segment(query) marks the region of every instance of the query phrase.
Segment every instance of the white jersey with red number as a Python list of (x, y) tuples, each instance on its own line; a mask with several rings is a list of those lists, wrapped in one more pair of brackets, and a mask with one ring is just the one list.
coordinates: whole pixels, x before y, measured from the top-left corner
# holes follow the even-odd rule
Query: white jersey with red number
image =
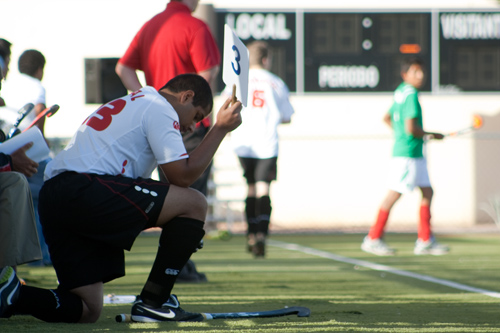
[(290, 120), (294, 110), (289, 100), (289, 91), (285, 83), (278, 77), (267, 70), (254, 68), (249, 70), (249, 79), (248, 102), (247, 107), (242, 110), (242, 124), (235, 130), (231, 134), (231, 140), (235, 153), (241, 157), (260, 158), (258, 159), (270, 158), (278, 156), (279, 145), (277, 128), (280, 123)]
[(58, 154), (47, 166), (45, 172), (45, 181), (65, 171), (113, 175), (121, 175), (133, 178), (143, 177), (148, 178), (157, 165), (171, 162), (188, 157), (181, 137), (178, 115), (168, 101), (152, 87), (145, 87), (136, 92), (110, 102), (102, 106), (86, 119), (65, 149)]

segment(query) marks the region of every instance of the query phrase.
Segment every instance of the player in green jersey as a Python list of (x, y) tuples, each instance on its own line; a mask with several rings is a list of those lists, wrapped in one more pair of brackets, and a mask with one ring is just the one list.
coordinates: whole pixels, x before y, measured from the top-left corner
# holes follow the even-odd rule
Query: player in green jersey
[(393, 129), (395, 142), (393, 148), (390, 172), (392, 178), (389, 191), (381, 205), (376, 221), (365, 238), (361, 246), (363, 251), (378, 255), (394, 255), (396, 251), (388, 246), (383, 240), (384, 229), (388, 219), (390, 211), (402, 194), (412, 191), (415, 187), (419, 187), (422, 193), (422, 200), (420, 206), (420, 221), (418, 229), (418, 238), (415, 245), (414, 252), (417, 256), (426, 254), (439, 255), (448, 253), (449, 248), (438, 243), (432, 235), (430, 221), (430, 207), (433, 195), (433, 191), (429, 179), (426, 160), (423, 154), (424, 138), (441, 140), (444, 136), (438, 133), (424, 131), (422, 123), (422, 112), (418, 97), (418, 90), (424, 83), (424, 70), (422, 60), (412, 57), (404, 60), (401, 66), (401, 74), (403, 81), (395, 91), (393, 105), (384, 117), (384, 122)]

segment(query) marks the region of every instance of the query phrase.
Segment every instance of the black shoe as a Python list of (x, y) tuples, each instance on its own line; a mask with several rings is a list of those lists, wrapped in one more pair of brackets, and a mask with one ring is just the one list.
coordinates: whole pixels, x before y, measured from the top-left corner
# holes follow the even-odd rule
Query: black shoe
[(175, 295), (171, 295), (167, 302), (163, 304), (160, 308), (155, 308), (142, 302), (140, 298), (132, 305), (131, 316), (133, 322), (150, 322), (173, 321), (203, 321), (204, 317), (199, 313), (193, 313), (187, 312), (180, 308), (180, 305)]
[(253, 254), (255, 258), (264, 258), (265, 256), (265, 240), (258, 240), (252, 250)]
[(252, 252), (255, 258), (263, 258), (265, 257), (266, 247), (266, 234), (262, 232), (258, 232), (255, 236), (255, 244), (252, 250)]
[(208, 282), (208, 280), (205, 274), (206, 273), (197, 272), (193, 272), (187, 275), (180, 276), (176, 279), (176, 283), (204, 283)]
[(253, 253), (254, 249), (254, 248), (256, 245), (256, 235), (252, 233), (251, 233), (247, 235), (247, 252), (252, 253)]
[(188, 260), (188, 261), (183, 268), (179, 274), (176, 280), (176, 283), (203, 283), (208, 282), (208, 280), (205, 274), (197, 271), (195, 264), (192, 260)]
[(7, 266), (0, 270), (0, 318), (9, 318), (11, 315), (10, 311), (9, 311), (11, 307), (16, 301), (19, 296), (20, 288), (20, 282), (13, 268), (14, 267)]

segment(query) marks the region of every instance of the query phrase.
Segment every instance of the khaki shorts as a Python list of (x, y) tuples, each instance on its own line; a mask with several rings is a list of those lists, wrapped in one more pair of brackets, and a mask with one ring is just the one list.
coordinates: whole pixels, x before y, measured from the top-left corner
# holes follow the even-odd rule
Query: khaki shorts
[(393, 157), (390, 163), (389, 184), (390, 189), (399, 193), (407, 193), (412, 191), (416, 187), (422, 188), (423, 187), (431, 187), (430, 181), (427, 168), (427, 163), (425, 158)]
[(9, 266), (14, 266), (42, 259), (42, 257), (36, 225), (35, 214), (33, 209), (32, 196), (25, 176), (16, 172), (0, 172), (0, 179), (0, 267)]

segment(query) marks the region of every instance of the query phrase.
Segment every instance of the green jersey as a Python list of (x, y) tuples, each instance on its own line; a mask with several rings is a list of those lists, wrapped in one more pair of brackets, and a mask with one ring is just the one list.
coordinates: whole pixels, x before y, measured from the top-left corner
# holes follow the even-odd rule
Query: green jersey
[(422, 113), (420, 104), (418, 100), (418, 90), (410, 84), (404, 82), (399, 85), (394, 94), (394, 101), (389, 111), (391, 118), (392, 127), (394, 132), (395, 141), (392, 155), (395, 157), (407, 157), (416, 158), (423, 157), (423, 138), (416, 138), (406, 131), (406, 120), (416, 118), (419, 125), (422, 126)]

